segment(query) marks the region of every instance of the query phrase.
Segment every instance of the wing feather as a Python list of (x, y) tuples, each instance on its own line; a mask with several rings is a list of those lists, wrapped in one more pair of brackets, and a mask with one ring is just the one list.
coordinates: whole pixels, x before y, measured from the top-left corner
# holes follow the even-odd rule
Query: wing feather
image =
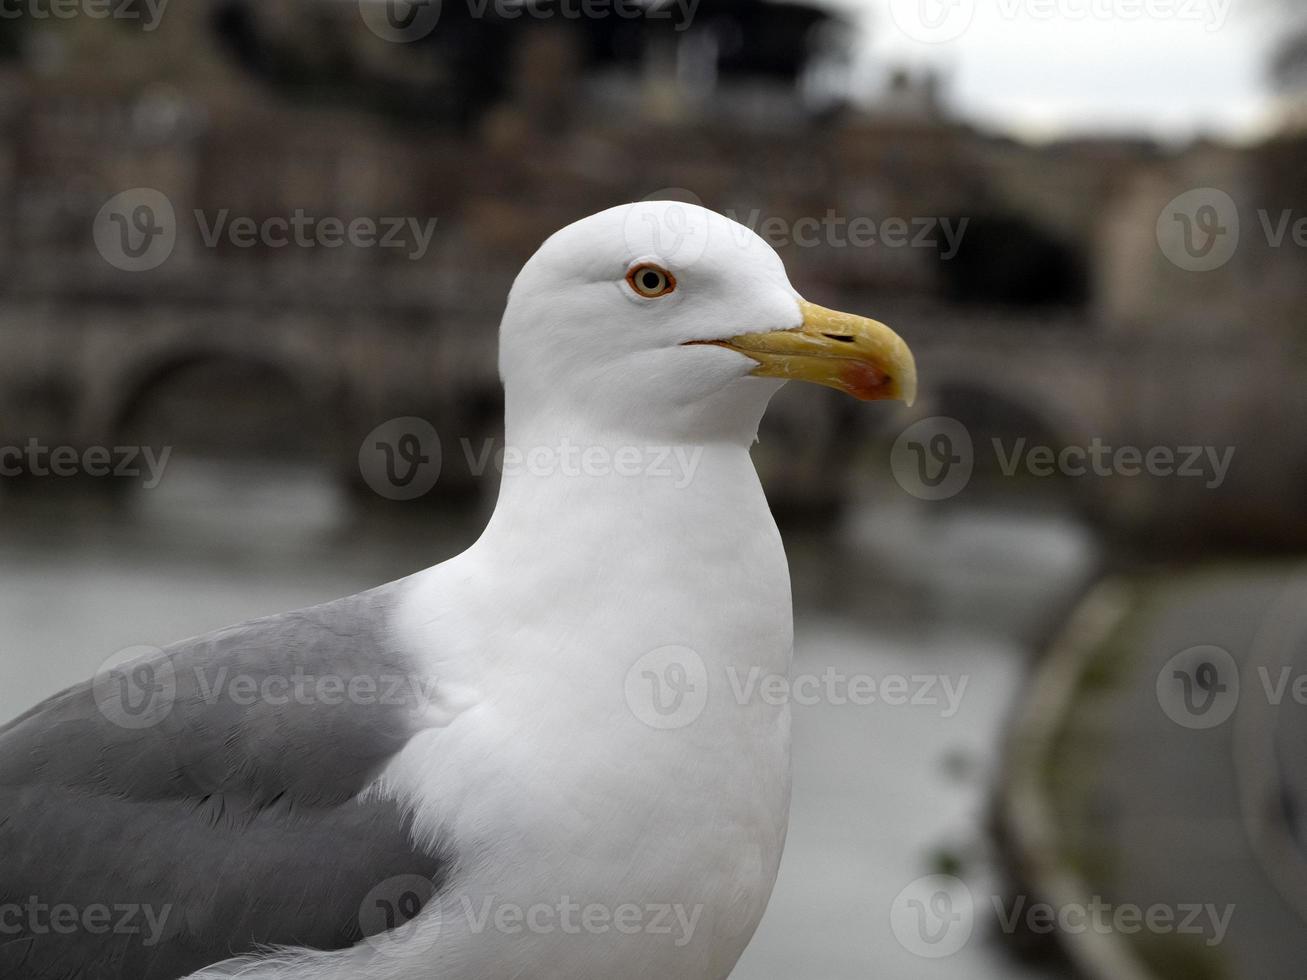
[(270, 944), (337, 949), (359, 941), (368, 920), (359, 916), (364, 898), (388, 880), (415, 875), (439, 885), (451, 866), (449, 854), (415, 846), (408, 817), (393, 802), (359, 794), (424, 724), (428, 688), (410, 660), (395, 649), (387, 626), (398, 583), (321, 606), (253, 621), (179, 643), (59, 693), (0, 729), (0, 976), (68, 980), (165, 980)]

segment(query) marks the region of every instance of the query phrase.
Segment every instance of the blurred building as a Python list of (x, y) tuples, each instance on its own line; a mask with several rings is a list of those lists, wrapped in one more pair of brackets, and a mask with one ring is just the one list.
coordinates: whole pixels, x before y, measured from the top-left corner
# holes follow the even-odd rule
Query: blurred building
[[(514, 16), (512, 7), (444, 4), (433, 30), (406, 44), (387, 40), (368, 24), (379, 4), (303, 0), (201, 0), (167, 7), (155, 29), (118, 20), (0, 21), (0, 255), (8, 271), (0, 297), (0, 438), (91, 444), (185, 432), (185, 444), (329, 458), (346, 471), (363, 432), (401, 413), (439, 418), (451, 432), (493, 432), (498, 409), (493, 330), (515, 270), (549, 232), (593, 210), (659, 192), (691, 197), (748, 223), (779, 247), (801, 292), (882, 315), (920, 347), (926, 384), (998, 355), (1008, 377), (986, 372), (928, 393), (926, 408), (992, 420), (1017, 415), (1064, 440), (1236, 443), (1249, 470), (1229, 500), (1195, 496), (1191, 511), (1205, 522), (1276, 529), (1305, 522), (1307, 481), (1307, 447), (1259, 446), (1261, 432), (1290, 425), (1304, 407), (1299, 341), (1304, 304), (1303, 249), (1270, 246), (1259, 229), (1292, 202), (1304, 141), (1288, 135), (1256, 149), (1202, 143), (1177, 151), (1134, 139), (1092, 139), (1033, 146), (986, 134), (949, 115), (939, 79), (896, 71), (875, 98), (851, 100), (846, 69), (849, 26), (819, 8), (748, 0), (704, 0), (688, 24), (669, 17), (575, 19)], [(436, 219), (430, 248), (284, 247), (205, 238), (219, 220), (286, 218), (300, 209), (309, 216)], [(143, 186), (163, 193), (175, 211), (176, 247), (159, 268), (126, 274), (98, 253), (90, 228), (102, 206), (118, 192)], [(1243, 220), (1244, 242), (1228, 263), (1204, 273), (1181, 267), (1159, 247), (1159, 215), (1179, 193), (1209, 186), (1229, 194)], [(803, 438), (786, 470), (794, 497), (842, 495), (848, 478), (831, 487), (821, 439)], [(1131, 525), (1177, 512), (1171, 490), (1093, 503)], [(813, 400), (802, 430), (831, 433), (852, 422), (829, 402)], [(853, 220), (873, 222), (875, 242), (851, 242)], [(907, 233), (894, 244), (882, 234), (900, 219)], [(942, 222), (962, 232), (951, 249)]]

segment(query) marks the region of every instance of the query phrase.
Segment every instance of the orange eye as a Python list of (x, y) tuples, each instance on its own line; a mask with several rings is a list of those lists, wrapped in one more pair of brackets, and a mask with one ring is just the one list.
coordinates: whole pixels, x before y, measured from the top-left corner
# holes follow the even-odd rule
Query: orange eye
[(670, 272), (650, 263), (644, 263), (631, 267), (626, 276), (626, 281), (639, 295), (649, 298), (656, 298), (672, 292), (676, 286), (676, 280)]

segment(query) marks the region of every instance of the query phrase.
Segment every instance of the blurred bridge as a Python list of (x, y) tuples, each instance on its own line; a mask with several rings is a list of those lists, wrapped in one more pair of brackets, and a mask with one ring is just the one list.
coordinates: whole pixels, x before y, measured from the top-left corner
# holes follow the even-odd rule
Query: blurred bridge
[[(512, 272), (490, 269), (474, 288), (369, 270), (366, 279), (324, 272), (321, 264), (277, 267), (274, 281), (259, 263), (239, 263), (161, 276), (125, 276), (99, 261), (12, 279), (0, 297), (0, 445), (22, 445), (33, 438), (49, 446), (175, 445), (177, 452), (256, 453), (309, 460), (358, 483), (357, 454), (364, 435), (389, 418), (414, 414), (433, 422), (447, 454), (438, 494), (494, 493), (494, 479), (465, 471), (461, 439), (476, 447), (498, 434), (502, 402), (496, 372), (497, 324)], [(941, 305), (884, 307), (867, 295), (818, 295), (822, 301), (872, 313), (898, 327), (918, 354), (922, 396), (914, 409), (863, 406), (832, 391), (787, 389), (778, 396), (755, 453), (777, 507), (819, 514), (855, 498), (901, 492), (889, 467), (893, 442), (914, 421), (941, 416), (959, 420), (970, 437), (975, 472), (958, 502), (1058, 500), (1120, 530), (1191, 521), (1196, 533), (1214, 525), (1239, 532), (1284, 524), (1276, 501), (1301, 501), (1307, 484), (1307, 458), (1285, 459), (1283, 435), (1307, 418), (1307, 358), (1233, 332), (1187, 337), (1113, 328), (1073, 315), (967, 315)], [(1109, 453), (1124, 447), (1168, 449), (1179, 466), (1188, 447), (1234, 454), (1228, 473), (1137, 479), (1115, 472), (1042, 476), (1023, 454), (1097, 445)]]

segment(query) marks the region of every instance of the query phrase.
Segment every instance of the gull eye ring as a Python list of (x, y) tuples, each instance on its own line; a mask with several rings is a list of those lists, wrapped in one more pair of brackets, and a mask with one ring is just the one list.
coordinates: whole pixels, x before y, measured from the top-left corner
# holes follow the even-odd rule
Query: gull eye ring
[(626, 274), (626, 282), (637, 294), (646, 298), (657, 298), (672, 292), (676, 287), (675, 277), (668, 271), (652, 263), (641, 263), (632, 267)]

